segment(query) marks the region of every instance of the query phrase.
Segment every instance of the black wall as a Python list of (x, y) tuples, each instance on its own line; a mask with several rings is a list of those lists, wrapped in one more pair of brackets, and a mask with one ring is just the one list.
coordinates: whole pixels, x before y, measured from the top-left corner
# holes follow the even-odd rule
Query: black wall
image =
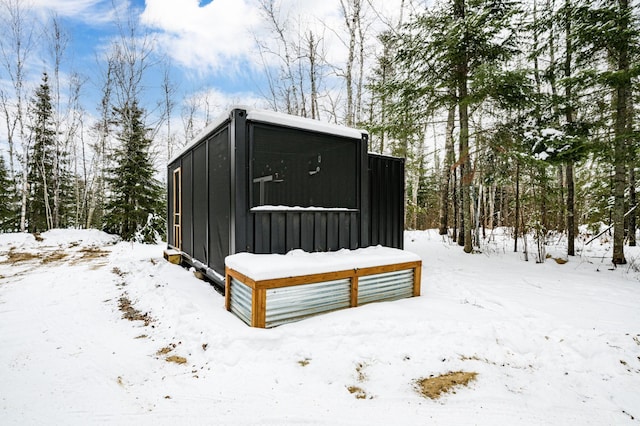
[[(360, 140), (260, 124), (255, 124), (250, 127), (251, 141), (251, 168), (252, 198), (251, 207), (263, 205), (277, 205), (307, 207), (340, 208), (358, 209), (358, 162)], [(260, 179), (272, 179), (260, 183)]]
[(380, 245), (397, 248), (403, 248), (404, 218), (404, 189), (405, 185), (404, 170), (404, 160), (400, 158), (382, 156), (373, 154), (369, 154), (368, 160), (369, 164), (369, 188), (370, 210), (370, 224), (369, 228), (371, 245)]
[[(367, 154), (367, 136), (356, 139), (247, 120), (246, 110), (232, 110), (229, 118), (168, 166), (169, 222), (168, 244), (176, 248), (180, 245), (173, 237), (173, 171), (181, 166), (182, 180), (182, 251), (224, 276), (224, 259), (227, 255), (245, 251), (259, 253), (285, 253), (298, 247), (307, 251), (333, 251), (343, 248), (354, 249), (378, 244), (401, 248), (403, 243), (404, 203), (404, 162), (400, 159)], [(261, 204), (325, 208), (320, 210), (255, 211), (251, 208)], [(253, 180), (265, 176), (273, 176), (273, 180), (264, 184), (261, 203), (259, 185)]]
[(208, 140), (208, 163), (209, 167), (208, 174), (208, 213), (209, 251), (210, 255), (206, 263), (220, 274), (224, 273), (224, 258), (230, 254), (231, 207), (230, 158), (229, 128), (225, 127)]
[(294, 211), (258, 211), (253, 213), (255, 234), (254, 239), (254, 253), (275, 253), (284, 254), (293, 249), (302, 249), (308, 252), (336, 251), (343, 248), (356, 249), (360, 247), (359, 230), (359, 211), (355, 210), (347, 211), (326, 211), (292, 210)]

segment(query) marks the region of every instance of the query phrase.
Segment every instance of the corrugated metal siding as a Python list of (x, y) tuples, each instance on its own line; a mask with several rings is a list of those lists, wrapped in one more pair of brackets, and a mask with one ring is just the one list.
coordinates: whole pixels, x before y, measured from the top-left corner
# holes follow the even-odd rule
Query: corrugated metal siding
[(266, 328), (273, 327), (283, 323), (299, 320), (312, 315), (350, 307), (350, 279), (339, 280), (272, 289), (266, 291)]
[(241, 319), (248, 325), (251, 325), (252, 294), (251, 288), (236, 279), (232, 277), (230, 285), (230, 305), (231, 311)]
[(387, 301), (413, 297), (414, 269), (406, 270), (359, 277), (358, 284), (358, 305), (380, 301)]

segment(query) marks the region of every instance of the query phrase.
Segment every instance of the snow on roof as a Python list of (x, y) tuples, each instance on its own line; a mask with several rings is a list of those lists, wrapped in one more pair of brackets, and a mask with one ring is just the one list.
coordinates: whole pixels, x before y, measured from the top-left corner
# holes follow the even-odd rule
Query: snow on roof
[(309, 253), (299, 249), (291, 251), (285, 255), (277, 254), (263, 254), (239, 253), (226, 257), (225, 262), (226, 266), (256, 281), (263, 280), (347, 270), (409, 262), (419, 261), (420, 257), (416, 254), (398, 249), (379, 246), (374, 246), (355, 250), (344, 249), (333, 252), (321, 252)]
[(307, 130), (347, 137), (360, 139), (362, 135), (367, 133), (366, 131), (329, 123), (322, 122), (318, 120), (270, 111), (255, 109), (247, 109), (247, 119), (251, 121), (278, 124), (284, 126)]
[(264, 110), (242, 106), (235, 106), (215, 119), (207, 126), (189, 143), (169, 160), (168, 164), (172, 163), (181, 156), (203, 140), (214, 130), (230, 119), (232, 111), (238, 109), (246, 111), (248, 121), (273, 124), (300, 129), (346, 137), (360, 139), (363, 134), (367, 134), (366, 130), (361, 130), (335, 124), (327, 123), (312, 119), (271, 111)]

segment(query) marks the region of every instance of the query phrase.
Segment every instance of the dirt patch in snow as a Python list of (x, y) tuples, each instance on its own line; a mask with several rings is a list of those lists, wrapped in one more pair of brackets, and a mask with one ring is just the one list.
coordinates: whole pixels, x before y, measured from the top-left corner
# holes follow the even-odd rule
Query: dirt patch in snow
[[(352, 386), (347, 386), (347, 390), (358, 399), (373, 399), (373, 396), (369, 395), (361, 386), (351, 385)], [(356, 378), (357, 382), (362, 383), (366, 382), (369, 379), (365, 371), (368, 366), (368, 364), (362, 362), (356, 363)]]
[(303, 367), (308, 366), (311, 360), (309, 358), (305, 358), (303, 359), (298, 361), (298, 364)]
[[(66, 248), (61, 247), (53, 250), (42, 250), (38, 253), (34, 253), (23, 251), (18, 251), (14, 248), (10, 248), (6, 254), (7, 258), (0, 261), (0, 264), (9, 264), (11, 265), (33, 261), (39, 261), (43, 264), (49, 264), (62, 261), (70, 257), (73, 252), (69, 252), (67, 249), (74, 246), (72, 245)], [(71, 264), (75, 265), (81, 262), (94, 260), (108, 256), (110, 252), (97, 247), (85, 247), (78, 250), (79, 257), (74, 256)]]
[(367, 399), (367, 398), (371, 399), (363, 389), (357, 386), (351, 386), (347, 387), (348, 391), (352, 394), (358, 399)]
[(62, 251), (57, 251), (49, 254), (42, 260), (42, 263), (46, 264), (60, 261), (64, 259), (68, 256), (68, 254)]
[(122, 317), (130, 321), (143, 321), (145, 326), (149, 325), (149, 323), (153, 321), (151, 317), (147, 313), (143, 313), (140, 311), (134, 308), (132, 303), (125, 294), (119, 298), (119, 308), (123, 313)]
[(444, 393), (456, 393), (455, 389), (462, 386), (467, 386), (471, 381), (475, 380), (477, 376), (477, 372), (470, 372), (458, 371), (416, 380), (416, 386), (419, 393), (425, 397), (432, 399), (437, 399)]
[(74, 259), (73, 263), (74, 265), (80, 262), (85, 261), (96, 260), (107, 256), (111, 253), (98, 247), (84, 247), (79, 250), (81, 257)]
[(357, 377), (358, 382), (363, 382), (367, 380), (367, 376), (364, 370), (368, 366), (364, 363), (358, 363), (356, 367), (356, 371)]
[(26, 252), (22, 252), (16, 251), (11, 248), (7, 254), (7, 259), (2, 261), (1, 263), (6, 264), (13, 264), (30, 261), (35, 259), (39, 259), (41, 258), (39, 254), (37, 254)]
[(155, 353), (158, 355), (165, 355), (172, 351), (174, 349), (168, 346), (162, 348)]
[(167, 363), (168, 362), (171, 362), (179, 364), (185, 364), (187, 361), (188, 360), (184, 357), (179, 356), (175, 355), (173, 355), (166, 358)]

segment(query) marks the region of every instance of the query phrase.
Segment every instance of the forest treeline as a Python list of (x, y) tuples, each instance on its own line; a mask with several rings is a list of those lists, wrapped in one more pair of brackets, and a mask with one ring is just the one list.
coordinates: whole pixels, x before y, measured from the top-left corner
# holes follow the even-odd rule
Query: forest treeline
[[(406, 226), (413, 229), (438, 228), (471, 253), (494, 227), (511, 227), (517, 251), (519, 236), (533, 235), (538, 245), (537, 260), (544, 261), (544, 243), (550, 235), (566, 234), (569, 256), (574, 254), (579, 225), (593, 235), (603, 225), (611, 225), (614, 264), (625, 264), (624, 245), (636, 245), (636, 174), (638, 139), (636, 105), (640, 67), (638, 5), (628, 0), (452, 0), (428, 2), (401, 0), (392, 12), (372, 0), (336, 0), (336, 12), (341, 18), (340, 24), (322, 22), (312, 17), (291, 14), (282, 0), (259, 0), (262, 22), (271, 37), (255, 37), (256, 56), (261, 61), (267, 85), (263, 92), (264, 102), (273, 110), (366, 129), (370, 135), (370, 151), (406, 158)], [(87, 112), (82, 98), (87, 76), (66, 68), (68, 36), (56, 16), (50, 17), (39, 32), (24, 0), (0, 0), (1, 29), (0, 110), (8, 144), (0, 159), (1, 230), (37, 232), (55, 227), (97, 227), (131, 238), (153, 238), (164, 231), (164, 193), (153, 167), (163, 170), (168, 158), (210, 122), (212, 99), (202, 92), (180, 99), (164, 58), (159, 58), (152, 33), (137, 25), (135, 10), (120, 15), (117, 34), (100, 58), (98, 114)], [(33, 55), (44, 55), (47, 66), (38, 84), (30, 90), (25, 67)], [(151, 93), (144, 83), (151, 71), (163, 76)]]

